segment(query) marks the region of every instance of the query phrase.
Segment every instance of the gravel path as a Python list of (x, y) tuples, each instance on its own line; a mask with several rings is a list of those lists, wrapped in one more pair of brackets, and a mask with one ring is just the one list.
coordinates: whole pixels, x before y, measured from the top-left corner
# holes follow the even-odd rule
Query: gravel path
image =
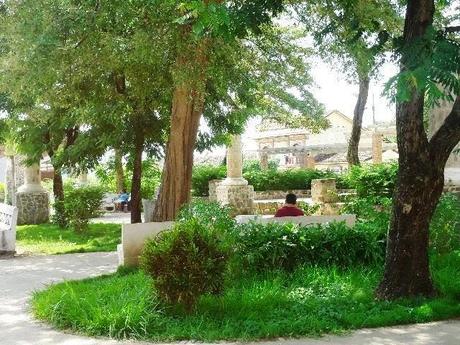
[[(90, 253), (53, 256), (25, 257), (4, 260), (0, 260), (0, 345), (47, 345), (51, 344), (74, 345), (110, 345), (147, 344), (138, 342), (119, 342), (103, 339), (96, 339), (66, 334), (54, 330), (47, 326), (33, 320), (27, 310), (27, 301), (32, 291), (38, 289), (43, 289), (47, 284), (68, 279), (77, 279), (109, 273), (115, 271), (117, 263), (116, 253)], [(451, 321), (401, 327), (384, 328), (358, 331), (348, 336), (340, 337), (327, 337), (320, 339), (283, 340), (257, 343), (253, 345), (323, 345), (327, 344), (350, 345), (460, 345), (460, 320)]]

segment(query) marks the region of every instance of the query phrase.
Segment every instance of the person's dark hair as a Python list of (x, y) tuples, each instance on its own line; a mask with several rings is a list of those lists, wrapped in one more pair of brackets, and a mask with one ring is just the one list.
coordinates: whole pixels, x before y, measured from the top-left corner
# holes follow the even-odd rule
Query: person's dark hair
[(295, 205), (297, 201), (297, 198), (295, 194), (294, 194), (291, 193), (286, 195), (286, 201), (285, 199), (286, 204), (290, 204)]

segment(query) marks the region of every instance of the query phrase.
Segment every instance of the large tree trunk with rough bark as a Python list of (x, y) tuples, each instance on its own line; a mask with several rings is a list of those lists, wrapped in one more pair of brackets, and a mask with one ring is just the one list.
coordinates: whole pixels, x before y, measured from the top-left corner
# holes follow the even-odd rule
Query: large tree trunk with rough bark
[(171, 130), (167, 146), (165, 159), (162, 176), (162, 180), (158, 197), (155, 204), (154, 215), (154, 221), (167, 221), (174, 220), (181, 206), (190, 200), (191, 183), (193, 163), (193, 155), (195, 147), (200, 119), (203, 109), (203, 96), (184, 84), (176, 89), (173, 96), (173, 101), (171, 123)]
[(144, 145), (144, 136), (142, 128), (137, 128), (135, 135), (135, 146), (134, 150), (133, 171), (131, 189), (131, 223), (133, 224), (142, 222), (141, 215), (141, 191), (142, 169), (142, 156)]
[(364, 77), (359, 77), (359, 92), (357, 101), (355, 107), (354, 111), (353, 124), (351, 135), (349, 141), (347, 157), (348, 163), (351, 166), (360, 164), (359, 157), (359, 144), (361, 135), (363, 116), (365, 108), (367, 101), (369, 89), (369, 77), (368, 76)]
[[(206, 75), (208, 60), (209, 39), (203, 39), (197, 43), (185, 44), (187, 51), (180, 52), (175, 66), (179, 74), (189, 76), (185, 79), (179, 78), (173, 94), (171, 117), (171, 126), (163, 169), (162, 179), (153, 214), (154, 221), (169, 221), (174, 220), (178, 212), (183, 205), (190, 201), (191, 184), (194, 152), (200, 120), (204, 107)], [(192, 26), (183, 26), (182, 38), (184, 42), (193, 41), (190, 37)]]
[(115, 167), (116, 188), (116, 190), (118, 194), (122, 193), (125, 189), (126, 188), (124, 178), (124, 170), (122, 160), (122, 155), (121, 150), (116, 148), (115, 151), (114, 163)]
[[(393, 206), (388, 239), (384, 276), (377, 290), (377, 297), (390, 300), (404, 297), (419, 296), (432, 296), (435, 292), (430, 274), (428, 253), (429, 225), (433, 214), (442, 192), (444, 183), (444, 167), (451, 152), (460, 139), (460, 101), (458, 96), (451, 113), (429, 142), (423, 124), (424, 96), (413, 89), (410, 101), (398, 104), (396, 118), (398, 147), (399, 151), (399, 170), (396, 188), (393, 198)], [(432, 0), (409, 0), (407, 8), (404, 35), (404, 41), (406, 45), (423, 36), (433, 20), (434, 5)], [(406, 49), (401, 60), (401, 67), (404, 71), (412, 52)]]

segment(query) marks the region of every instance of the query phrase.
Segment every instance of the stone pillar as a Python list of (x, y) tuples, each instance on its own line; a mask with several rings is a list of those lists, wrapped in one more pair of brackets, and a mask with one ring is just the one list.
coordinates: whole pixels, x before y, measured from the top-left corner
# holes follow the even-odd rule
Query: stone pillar
[(12, 154), (8, 155), (6, 175), (6, 203), (10, 205), (16, 206), (16, 195), (18, 187), (24, 184), (24, 168), (21, 162), (21, 158)]
[(243, 178), (242, 173), (242, 162), (243, 164), (241, 145), (241, 137), (238, 135), (232, 137), (231, 145), (227, 148), (227, 178), (216, 186), (216, 195), (217, 201), (224, 205), (227, 205), (233, 208), (235, 215), (249, 214), (253, 213), (254, 188), (248, 185), (248, 181)]
[(262, 170), (268, 170), (269, 166), (268, 153), (266, 152), (261, 152), (260, 155), (260, 165)]
[(311, 189), (312, 199), (314, 203), (319, 205), (319, 211), (318, 211), (320, 215), (337, 215), (339, 212), (338, 201), (338, 197), (335, 179), (313, 179), (311, 185)]
[(303, 160), (303, 167), (307, 169), (315, 169), (316, 167), (316, 162), (314, 156), (313, 156), (310, 154), (305, 154)]
[(211, 202), (216, 202), (217, 200), (217, 189), (218, 185), (223, 181), (220, 179), (213, 179), (208, 182), (208, 193), (209, 195), (208, 200)]
[(49, 221), (49, 196), (47, 191), (42, 187), (41, 182), (40, 169), (39, 164), (34, 164), (25, 168), (25, 181), (23, 185), (19, 187), (16, 196), (18, 212), (18, 225), (29, 224), (41, 224)]
[(372, 152), (373, 162), (374, 164), (378, 164), (382, 163), (382, 159), (383, 139), (383, 135), (380, 133), (373, 133), (372, 138)]

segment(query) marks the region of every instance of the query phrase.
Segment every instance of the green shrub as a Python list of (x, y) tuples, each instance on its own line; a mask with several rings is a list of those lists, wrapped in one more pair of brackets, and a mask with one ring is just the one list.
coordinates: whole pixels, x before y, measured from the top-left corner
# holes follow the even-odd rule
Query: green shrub
[(284, 190), (307, 189), (311, 189), (311, 181), (314, 179), (329, 178), (333, 178), (337, 176), (334, 172), (309, 169), (289, 169), (284, 171), (270, 170), (253, 170), (243, 173), (244, 178), (248, 180), (249, 184), (253, 186), (256, 191), (277, 190)]
[(356, 189), (358, 196), (363, 197), (373, 196), (374, 197), (392, 197), (396, 181), (398, 169), (398, 163), (387, 163), (385, 164), (354, 166), (351, 168), (348, 174), (344, 178), (348, 181), (344, 182), (352, 188)]
[(146, 242), (141, 258), (141, 268), (152, 277), (155, 291), (164, 303), (183, 306), (188, 313), (192, 310), (200, 297), (205, 294), (218, 294), (222, 292), (224, 284), (224, 280), (227, 269), (227, 263), (229, 255), (229, 251), (221, 237), (212, 227), (205, 226), (196, 219), (179, 221), (172, 231), (162, 233), (155, 238)]
[(101, 212), (100, 208), (104, 193), (103, 189), (99, 186), (94, 185), (82, 186), (76, 186), (72, 184), (66, 184), (64, 187), (64, 201), (58, 201), (54, 203), (55, 214), (52, 221), (61, 226), (64, 225), (74, 229), (76, 232), (81, 232), (87, 229), (89, 220), (96, 217), (100, 216)]
[(430, 225), (430, 244), (433, 251), (439, 254), (443, 254), (460, 249), (460, 198), (453, 194), (444, 194), (441, 198), (438, 204)]
[(301, 264), (314, 265), (335, 265), (347, 267), (359, 264), (381, 263), (384, 255), (384, 245), (377, 234), (359, 226), (351, 229), (343, 223), (336, 223), (307, 227), (301, 227), (295, 224), (288, 224), (275, 223), (263, 224), (249, 223), (238, 226), (235, 242), (236, 246), (235, 257), (240, 258), (242, 267), (247, 267), (256, 271), (266, 271), (279, 269), (292, 270)]
[(193, 196), (209, 196), (209, 181), (216, 179), (222, 179), (226, 177), (226, 166), (224, 165), (217, 166), (211, 165), (197, 165), (193, 168), (192, 181), (192, 192)]
[(182, 222), (193, 220), (208, 228), (212, 228), (215, 233), (224, 234), (230, 234), (235, 226), (235, 220), (231, 215), (231, 210), (228, 206), (223, 206), (216, 202), (210, 202), (198, 200), (185, 205), (181, 210), (175, 221)]

